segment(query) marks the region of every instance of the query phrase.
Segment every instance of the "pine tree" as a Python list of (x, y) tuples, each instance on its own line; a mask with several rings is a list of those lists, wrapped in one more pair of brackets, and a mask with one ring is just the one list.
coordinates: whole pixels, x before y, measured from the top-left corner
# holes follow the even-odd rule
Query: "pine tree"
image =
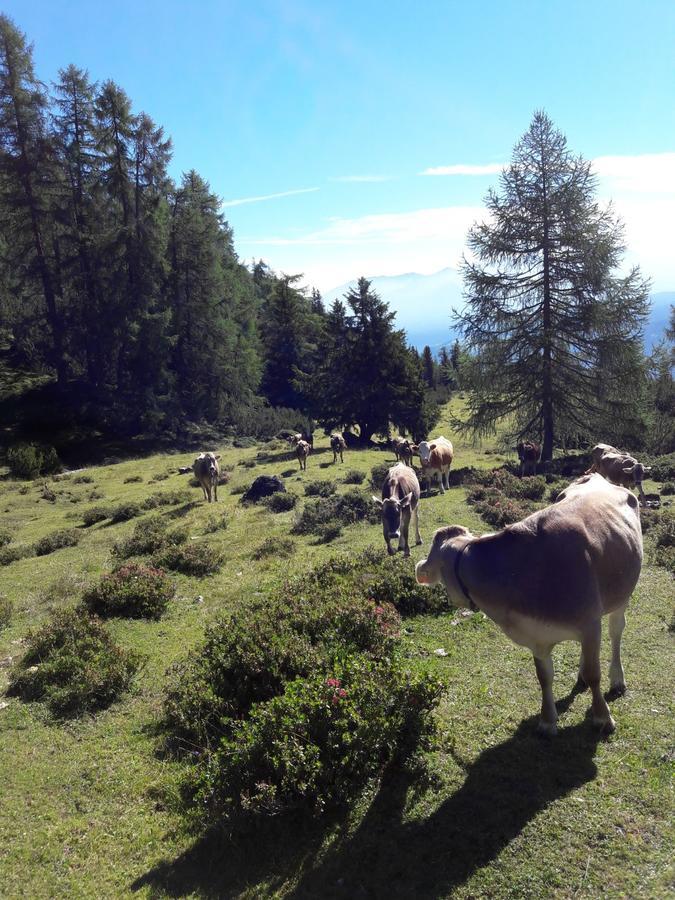
[(429, 388), (432, 389), (436, 386), (436, 365), (430, 347), (427, 345), (423, 347), (422, 360), (423, 378)]
[[(635, 400), (625, 389), (642, 378), (636, 367), (643, 323), (648, 309), (647, 285), (636, 267), (623, 278), (614, 273), (623, 253), (622, 230), (611, 209), (602, 209), (594, 199), (596, 183), (589, 163), (569, 152), (566, 140), (542, 111), (537, 113), (500, 178), (501, 194), (491, 190), (485, 200), (491, 220), (473, 226), (467, 239), (474, 258), (462, 263), (467, 307), (457, 318), (470, 351), (478, 356), (470, 372), (472, 391), (465, 428), (480, 435), (492, 431), (499, 420), (509, 418), (514, 424), (514, 436), (533, 435), (543, 438), (542, 460), (551, 460), (554, 443), (571, 435), (609, 438), (608, 428), (635, 415)], [(598, 370), (602, 360), (605, 397), (598, 394)]]

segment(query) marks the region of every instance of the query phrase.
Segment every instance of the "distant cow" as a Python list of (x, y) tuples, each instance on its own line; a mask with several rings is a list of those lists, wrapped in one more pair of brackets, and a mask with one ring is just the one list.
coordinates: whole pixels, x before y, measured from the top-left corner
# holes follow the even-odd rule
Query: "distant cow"
[(381, 507), (381, 516), (384, 537), (390, 556), (396, 552), (391, 545), (392, 540), (398, 540), (398, 550), (403, 549), (405, 558), (410, 556), (408, 536), (411, 517), (414, 516), (415, 523), (416, 545), (422, 544), (422, 540), (419, 529), (419, 516), (418, 507), (420, 496), (420, 486), (414, 471), (400, 461), (387, 472), (382, 488), (382, 499), (373, 496), (373, 500)]
[(343, 462), (343, 452), (348, 448), (342, 434), (334, 433), (330, 437), (330, 446), (333, 452), (334, 457), (333, 462), (336, 463), (339, 454), (340, 462)]
[(536, 467), (540, 457), (541, 451), (541, 447), (537, 442), (529, 441), (523, 441), (517, 444), (516, 449), (520, 463), (520, 471), (519, 473), (521, 478), (529, 474), (536, 475)]
[(617, 694), (626, 691), (620, 651), (626, 608), (640, 573), (643, 552), (638, 503), (633, 494), (606, 481), (599, 474), (584, 475), (565, 489), (555, 503), (498, 532), (475, 537), (465, 527), (453, 525), (436, 531), (428, 558), (417, 563), (416, 578), (421, 585), (443, 583), (451, 603), (484, 611), (514, 642), (531, 650), (542, 691), (541, 732), (556, 734), (557, 713), (552, 688), (553, 676), (552, 647), (565, 640), (576, 640), (582, 644), (578, 686), (591, 688), (593, 721), (605, 731), (611, 732), (616, 727), (600, 688), (601, 617), (608, 614), (612, 653), (609, 675), (612, 691)]
[(431, 442), (421, 441), (417, 446), (411, 449), (418, 451), (422, 468), (422, 474), (430, 488), (433, 478), (438, 477), (440, 485), (440, 490), (442, 494), (449, 487), (449, 472), (453, 459), (453, 447), (450, 441), (441, 436)]
[(411, 466), (412, 462), (413, 451), (411, 442), (407, 439), (398, 436), (392, 439), (392, 447), (397, 461), (403, 461), (406, 465)]
[(209, 452), (199, 454), (193, 464), (193, 471), (203, 490), (204, 494), (204, 499), (208, 502), (217, 501), (217, 489), (219, 474), (219, 463), (220, 455)]
[(296, 447), (299, 442), (303, 439), (302, 433), (294, 433), (288, 437), (288, 442), (291, 447)]
[(586, 474), (597, 472), (612, 483), (628, 488), (636, 487), (642, 504), (647, 503), (642, 483), (645, 476), (649, 474), (651, 468), (640, 463), (633, 457), (606, 444), (597, 444), (591, 452), (592, 464)]
[(307, 441), (300, 439), (296, 446), (296, 453), (300, 466), (300, 470), (306, 470), (308, 456), (311, 451), (311, 447)]

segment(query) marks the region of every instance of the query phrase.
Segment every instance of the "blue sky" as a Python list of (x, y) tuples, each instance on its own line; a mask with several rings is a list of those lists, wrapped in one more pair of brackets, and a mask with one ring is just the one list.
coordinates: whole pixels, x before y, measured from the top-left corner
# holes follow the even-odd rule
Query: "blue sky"
[(45, 82), (71, 62), (87, 69), (94, 80), (113, 79), (129, 93), (135, 109), (147, 111), (174, 139), (173, 175), (196, 167), (222, 199), (241, 258), (263, 257), (277, 270), (301, 273), (324, 290), (362, 274), (429, 273), (458, 264), (468, 226), (481, 214), (483, 197), (537, 108), (544, 108), (567, 137), (571, 148), (596, 162), (601, 198), (613, 199), (626, 224), (627, 263), (638, 262), (658, 290), (675, 290), (675, 118), (672, 111), (675, 94), (675, 4), (671, 1), (484, 0), (480, 2), (245, 2), (122, 0), (103, 5), (77, 0), (5, 0), (1, 7), (34, 42), (36, 71)]

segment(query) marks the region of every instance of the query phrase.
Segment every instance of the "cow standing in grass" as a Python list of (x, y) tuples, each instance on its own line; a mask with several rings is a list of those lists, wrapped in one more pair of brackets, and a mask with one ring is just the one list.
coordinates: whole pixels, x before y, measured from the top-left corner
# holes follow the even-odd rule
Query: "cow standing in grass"
[(528, 475), (536, 475), (536, 467), (540, 457), (541, 452), (541, 448), (538, 443), (531, 441), (522, 441), (516, 446), (516, 450), (520, 463), (520, 467), (519, 474), (521, 478)]
[(592, 720), (606, 732), (614, 731), (615, 725), (600, 687), (601, 618), (608, 614), (612, 653), (609, 675), (612, 693), (621, 694), (626, 690), (620, 650), (626, 608), (640, 573), (643, 553), (638, 501), (632, 493), (605, 480), (597, 473), (579, 477), (559, 495), (557, 502), (496, 533), (476, 537), (458, 524), (437, 530), (428, 558), (417, 563), (416, 576), (418, 583), (428, 585), (443, 583), (452, 604), (483, 611), (516, 643), (531, 650), (542, 692), (540, 730), (548, 735), (557, 733), (557, 713), (552, 689), (553, 677), (552, 648), (561, 641), (574, 640), (582, 643), (578, 687), (592, 689)]
[(380, 506), (384, 537), (390, 556), (396, 552), (391, 545), (391, 540), (398, 540), (398, 549), (403, 550), (405, 558), (410, 556), (409, 541), (409, 528), (412, 516), (415, 522), (416, 544), (421, 544), (422, 540), (419, 529), (419, 515), (418, 508), (420, 497), (420, 486), (414, 470), (407, 466), (402, 461), (388, 470), (382, 488), (382, 499), (373, 496), (373, 501)]
[(633, 457), (609, 445), (603, 444), (597, 444), (591, 452), (592, 463), (586, 474), (597, 472), (610, 482), (630, 489), (634, 487), (637, 489), (642, 506), (646, 504), (646, 499), (642, 483), (645, 476), (649, 474), (651, 468), (640, 463)]
[(204, 499), (208, 502), (217, 501), (217, 486), (220, 473), (218, 461), (221, 457), (211, 452), (201, 453), (195, 460), (193, 464), (193, 472), (204, 492)]
[(438, 476), (441, 493), (445, 493), (445, 488), (449, 489), (449, 472), (454, 456), (453, 446), (450, 441), (441, 436), (431, 442), (423, 441), (412, 447), (411, 451), (419, 454), (422, 470), (422, 476), (426, 481), (429, 491), (434, 478)]
[(341, 464), (343, 461), (343, 452), (348, 448), (342, 434), (334, 433), (330, 437), (330, 444), (334, 457), (333, 462), (336, 463), (339, 454)]
[(300, 466), (300, 470), (306, 470), (307, 464), (307, 458), (311, 450), (310, 444), (306, 441), (301, 439), (296, 446), (296, 453)]

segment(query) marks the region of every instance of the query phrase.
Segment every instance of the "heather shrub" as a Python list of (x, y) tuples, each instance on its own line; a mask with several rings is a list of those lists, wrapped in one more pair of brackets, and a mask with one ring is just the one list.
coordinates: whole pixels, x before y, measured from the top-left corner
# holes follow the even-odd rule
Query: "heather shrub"
[(395, 463), (379, 463), (371, 469), (370, 479), (369, 477), (372, 488), (379, 493), (381, 491), (384, 480), (389, 470)]
[(121, 649), (101, 621), (89, 616), (83, 608), (56, 610), (40, 629), (28, 634), (26, 654), (12, 672), (8, 693), (21, 697), (24, 701), (41, 700), (57, 716), (72, 716), (106, 707), (128, 689), (141, 660), (137, 654)]
[(229, 526), (229, 517), (226, 511), (217, 516), (214, 515), (210, 517), (204, 525), (204, 533), (213, 533), (226, 530)]
[(233, 495), (240, 495), (245, 493), (248, 489), (248, 485), (240, 484), (241, 485), (236, 485), (231, 488), (230, 493)]
[(6, 529), (0, 529), (0, 548), (4, 547), (9, 544), (13, 541), (14, 536), (12, 532)]
[(316, 480), (305, 484), (305, 495), (310, 496), (327, 497), (336, 493), (336, 484), (334, 481), (326, 480)]
[(111, 573), (103, 576), (98, 584), (84, 593), (83, 602), (90, 611), (103, 617), (122, 616), (132, 618), (160, 618), (175, 593), (175, 585), (162, 569), (138, 563), (128, 563)]
[(252, 557), (257, 560), (273, 556), (282, 558), (286, 558), (292, 555), (297, 549), (296, 543), (290, 538), (279, 538), (269, 537), (257, 548), (252, 553)]
[(4, 595), (0, 595), (0, 629), (7, 627), (10, 624), (13, 612), (13, 604), (11, 600)]
[(130, 557), (151, 554), (168, 546), (175, 546), (185, 543), (189, 537), (189, 530), (185, 527), (168, 530), (167, 524), (160, 519), (154, 518), (136, 524), (130, 536), (118, 542), (113, 546), (112, 555), (119, 559), (125, 559)]
[(414, 570), (409, 561), (399, 556), (383, 557), (379, 566), (374, 568), (373, 580), (368, 579), (367, 588), (369, 596), (379, 604), (390, 603), (396, 608), (401, 616), (410, 616), (427, 613), (438, 613), (448, 609), (447, 595), (442, 585), (436, 585), (430, 588), (417, 584)]
[(294, 533), (305, 534), (311, 533), (320, 534), (329, 523), (333, 526), (337, 523), (341, 525), (350, 525), (362, 520), (375, 525), (380, 519), (380, 514), (370, 495), (354, 490), (341, 495), (334, 495), (311, 502), (306, 503), (303, 509), (296, 519), (292, 529)]
[(224, 554), (222, 550), (212, 543), (202, 541), (167, 545), (154, 557), (154, 562), (158, 565), (170, 570), (197, 577), (203, 577), (218, 572), (224, 561)]
[(335, 520), (330, 520), (316, 526), (314, 533), (316, 536), (316, 544), (320, 544), (329, 543), (339, 537), (343, 534), (343, 527), (341, 523)]
[(538, 501), (542, 499), (546, 491), (546, 479), (542, 476), (531, 476), (519, 478), (504, 468), (483, 472), (475, 471), (473, 479), (476, 483), (489, 488), (493, 488), (503, 493), (506, 497), (518, 500), (527, 500)]
[(73, 479), (73, 483), (78, 485), (81, 484), (92, 484), (94, 481), (93, 477), (88, 475), (78, 475)]
[(21, 544), (17, 545), (13, 544), (11, 545), (0, 548), (0, 566), (8, 565), (15, 561), (26, 557), (32, 555), (32, 549), (29, 545)]
[(365, 473), (355, 469), (351, 469), (346, 472), (342, 480), (344, 484), (362, 484), (365, 479)]
[(653, 466), (650, 474), (650, 478), (655, 481), (662, 482), (675, 480), (675, 452), (672, 453), (640, 460), (642, 463)]
[[(151, 477), (150, 482), (157, 482), (167, 480), (169, 476), (169, 474), (165, 472), (156, 473)], [(139, 476), (139, 481), (141, 480)]]
[(675, 495), (675, 483), (671, 482), (665, 482), (662, 486), (660, 492), (662, 495), (667, 496)]
[[(661, 514), (650, 532), (650, 541), (652, 548), (650, 555), (655, 564), (664, 568), (675, 574), (675, 514), (670, 511)], [(644, 518), (644, 512), (641, 512), (641, 517)]]
[(165, 506), (174, 505), (191, 501), (192, 497), (191, 493), (184, 489), (174, 489), (176, 490), (155, 493), (151, 495), (143, 501), (142, 508), (145, 510), (150, 510)]
[(109, 507), (94, 506), (84, 511), (82, 515), (83, 523), (85, 527), (89, 527), (99, 522), (104, 520), (112, 515), (112, 511)]
[(278, 492), (266, 498), (262, 501), (270, 510), (276, 513), (286, 512), (292, 509), (296, 506), (298, 499), (297, 495), (291, 492), (284, 493)]
[(63, 548), (77, 545), (81, 537), (81, 532), (75, 528), (58, 530), (38, 539), (34, 545), (34, 555), (41, 556), (49, 554)]
[(142, 511), (141, 506), (136, 503), (123, 503), (111, 508), (109, 512), (111, 522), (114, 524), (121, 522), (126, 521), (141, 515)]
[(123, 483), (125, 484), (136, 483), (141, 483), (143, 479), (142, 478), (141, 476), (137, 475), (135, 476), (130, 476), (124, 479)]

